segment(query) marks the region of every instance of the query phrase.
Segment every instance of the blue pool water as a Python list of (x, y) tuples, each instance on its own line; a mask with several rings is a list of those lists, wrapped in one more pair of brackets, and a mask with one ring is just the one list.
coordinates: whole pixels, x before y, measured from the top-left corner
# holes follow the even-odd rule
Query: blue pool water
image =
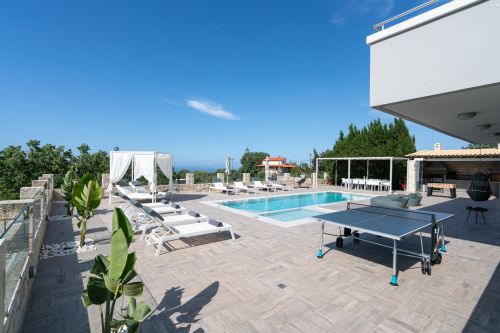
[(293, 221), (310, 217), (313, 217), (319, 215), (326, 213), (325, 212), (317, 210), (302, 208), (294, 208), (296, 209), (291, 209), (283, 211), (272, 212), (259, 214), (261, 216), (270, 218), (285, 222)]
[[(319, 192), (317, 193), (312, 193), (261, 198), (220, 202), (219, 204), (227, 207), (241, 210), (252, 213), (267, 213), (277, 211), (288, 210), (317, 205), (348, 201), (367, 199), (369, 196), (354, 194), (334, 192)], [(307, 210), (306, 211), (296, 214), (306, 214)]]

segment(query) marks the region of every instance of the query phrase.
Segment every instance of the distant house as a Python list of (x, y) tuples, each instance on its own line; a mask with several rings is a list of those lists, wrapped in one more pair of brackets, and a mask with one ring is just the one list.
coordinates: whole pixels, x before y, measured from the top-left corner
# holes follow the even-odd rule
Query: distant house
[[(294, 164), (288, 163), (286, 158), (284, 157), (270, 157), (268, 158), (269, 162), (269, 170), (271, 174), (284, 173), (288, 173), (290, 172), (292, 168), (296, 167)], [(263, 160), (261, 164), (257, 166), (265, 168), (265, 164), (266, 160)]]

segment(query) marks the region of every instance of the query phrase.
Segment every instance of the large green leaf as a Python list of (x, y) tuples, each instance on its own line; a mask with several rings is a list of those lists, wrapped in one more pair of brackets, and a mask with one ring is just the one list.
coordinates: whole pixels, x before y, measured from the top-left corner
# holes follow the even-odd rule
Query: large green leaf
[(136, 320), (132, 319), (126, 319), (125, 322), (126, 327), (127, 325), (127, 329), (128, 333), (134, 333), (138, 332), (140, 322)]
[(122, 229), (125, 235), (127, 242), (129, 246), (133, 239), (133, 232), (129, 221), (126, 215), (123, 211), (123, 210), (119, 208), (115, 208), (113, 215), (112, 224), (112, 232), (114, 233), (117, 229)]
[(128, 245), (126, 237), (124, 231), (121, 229), (117, 229), (119, 230), (114, 231), (111, 238), (111, 247), (110, 262), (108, 274), (113, 280), (118, 281), (122, 275), (126, 266), (128, 259)]
[(74, 185), (73, 192), (73, 202), (79, 213), (82, 212), (86, 213), (90, 216), (92, 216), (94, 210), (99, 207), (101, 200), (101, 190), (97, 180), (93, 174), (87, 173)]
[(115, 293), (118, 288), (118, 284), (119, 286), (120, 282), (112, 278), (109, 274), (103, 276), (105, 286), (107, 290), (113, 294), (115, 294)]
[[(103, 279), (94, 277), (89, 277), (89, 280), (87, 286), (87, 292), (88, 298), (92, 304), (96, 304), (96, 305), (105, 303), (107, 299), (108, 291), (104, 283)], [(84, 303), (85, 305), (85, 300)]]
[(133, 318), (132, 317), (135, 311), (136, 307), (136, 299), (134, 297), (130, 297), (129, 302), (127, 309), (127, 314), (126, 312), (127, 317)]
[(135, 320), (140, 321), (144, 320), (145, 318), (151, 311), (150, 307), (148, 305), (141, 301), (136, 307), (133, 317)]
[(109, 261), (108, 260), (105, 256), (101, 255), (97, 255), (95, 259), (95, 262), (90, 272), (91, 273), (97, 275), (102, 275), (106, 274), (109, 265)]
[(127, 296), (138, 296), (142, 295), (143, 289), (143, 283), (141, 282), (134, 282), (124, 285), (123, 286), (123, 294)]
[[(123, 281), (123, 283), (127, 283), (131, 280), (130, 277), (130, 272), (134, 271), (134, 267), (136, 262), (136, 253), (134, 252), (127, 254), (127, 261), (123, 270), (123, 272), (119, 279)], [(128, 278), (127, 281), (124, 281), (126, 277)]]

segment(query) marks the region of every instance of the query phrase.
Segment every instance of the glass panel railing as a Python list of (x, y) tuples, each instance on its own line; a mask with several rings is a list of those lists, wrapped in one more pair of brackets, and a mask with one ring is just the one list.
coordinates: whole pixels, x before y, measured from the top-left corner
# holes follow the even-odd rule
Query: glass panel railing
[(0, 236), (5, 242), (5, 292), (4, 297), (5, 311), (8, 311), (13, 296), (16, 290), (21, 274), (29, 255), (29, 239), (30, 235), (29, 230), (29, 213), (32, 205), (25, 204), (15, 218), (7, 224), (5, 230)]

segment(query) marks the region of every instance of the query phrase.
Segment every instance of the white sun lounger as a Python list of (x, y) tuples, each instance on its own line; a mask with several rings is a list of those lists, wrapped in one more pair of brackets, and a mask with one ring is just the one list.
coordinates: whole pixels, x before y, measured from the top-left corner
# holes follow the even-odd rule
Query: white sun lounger
[(203, 222), (208, 220), (208, 217), (197, 213), (191, 210), (190, 214), (183, 214), (177, 215), (163, 216), (148, 207), (144, 207), (143, 210), (144, 214), (144, 218), (137, 222), (133, 226), (134, 232), (141, 231), (141, 240), (145, 238), (147, 230), (165, 225), (170, 226), (174, 226), (186, 224), (190, 224)]
[(250, 188), (247, 186), (242, 183), (244, 182), (235, 181), (237, 182), (234, 182), (235, 193), (238, 194), (239, 191), (246, 191), (249, 195), (250, 193), (250, 192), (252, 189), (254, 193), (256, 193), (256, 189), (254, 188)]
[(166, 198), (167, 196), (171, 196), (171, 192), (158, 192), (155, 197), (154, 195), (153, 195), (149, 192), (146, 193), (134, 192), (132, 188), (128, 186), (125, 186), (115, 185), (116, 189), (121, 193), (127, 196), (131, 199), (133, 199), (139, 201), (151, 200), (151, 201), (163, 198)]
[(256, 179), (253, 183), (252, 187), (258, 189), (264, 189), (268, 191), (273, 189), (273, 187), (267, 185), (262, 183), (261, 181), (256, 181)]
[(170, 226), (162, 222), (162, 227), (152, 230), (151, 233), (146, 236), (146, 241), (148, 245), (153, 245), (157, 247), (155, 254), (156, 257), (160, 254), (161, 248), (164, 244), (166, 242), (183, 238), (188, 238), (198, 236), (205, 235), (227, 231), (229, 231), (233, 240), (235, 239), (234, 234), (230, 225), (211, 219), (207, 222), (203, 222), (192, 224), (174, 226)]
[(216, 182), (211, 186), (209, 188), (209, 192), (213, 189), (214, 189), (220, 192), (226, 192), (228, 195), (230, 192), (234, 192), (234, 189), (229, 188), (225, 186), (221, 183), (220, 182)]
[(277, 189), (281, 189), (282, 191), (286, 191), (285, 190), (287, 187), (281, 184), (276, 181), (273, 180), (269, 180), (269, 184), (275, 189), (276, 192)]

